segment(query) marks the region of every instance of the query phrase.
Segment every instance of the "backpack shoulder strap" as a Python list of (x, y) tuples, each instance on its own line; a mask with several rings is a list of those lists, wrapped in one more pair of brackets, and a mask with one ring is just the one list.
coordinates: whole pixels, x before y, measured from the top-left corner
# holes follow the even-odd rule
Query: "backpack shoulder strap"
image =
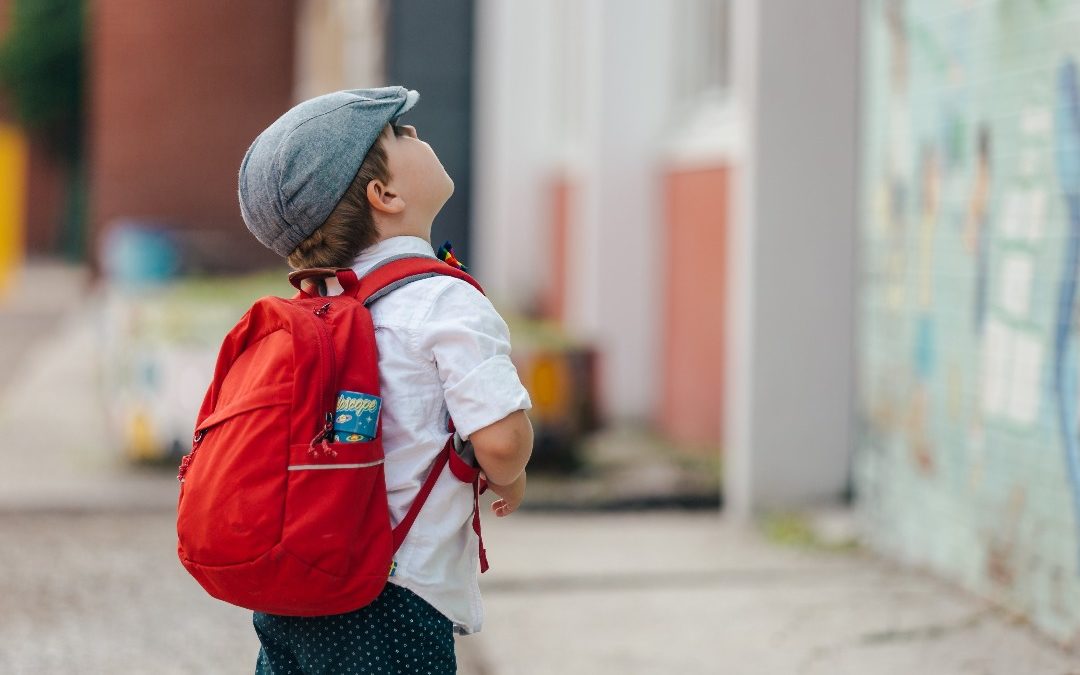
[(465, 281), (482, 293), (483, 289), (471, 275), (436, 258), (407, 255), (387, 258), (367, 272), (360, 280), (355, 296), (368, 306), (393, 291), (411, 282), (436, 276), (450, 276)]
[[(355, 295), (366, 307), (395, 290), (414, 281), (437, 276), (450, 276), (467, 282), (483, 294), (481, 285), (467, 273), (441, 260), (424, 256), (403, 255), (389, 258), (382, 261), (361, 278)], [(452, 433), (443, 448), (436, 457), (427, 477), (402, 520), (393, 530), (393, 551), (397, 551), (402, 544), (440, 475), (454, 452), (454, 437)], [(487, 559), (481, 542), (482, 571), (487, 569)], [(477, 506), (474, 502), (474, 513), (478, 520)], [(476, 519), (475, 528), (480, 527)]]

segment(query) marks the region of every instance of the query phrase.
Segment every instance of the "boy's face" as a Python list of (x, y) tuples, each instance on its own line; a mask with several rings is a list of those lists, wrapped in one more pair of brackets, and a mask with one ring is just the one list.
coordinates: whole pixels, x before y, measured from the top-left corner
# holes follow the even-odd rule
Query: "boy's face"
[(425, 218), (433, 218), (453, 193), (454, 184), (429, 144), (418, 138), (415, 127), (408, 125), (396, 125), (390, 124), (382, 132), (382, 146), (386, 154), (392, 189), (404, 200), (408, 211)]

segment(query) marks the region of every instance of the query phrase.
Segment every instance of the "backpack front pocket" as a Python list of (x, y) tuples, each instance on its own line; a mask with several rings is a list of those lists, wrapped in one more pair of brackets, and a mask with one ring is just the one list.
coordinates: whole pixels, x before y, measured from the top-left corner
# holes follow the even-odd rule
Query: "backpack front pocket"
[(363, 443), (330, 443), (323, 445), (298, 444), (290, 446), (284, 528), (282, 534), (282, 544), (290, 553), (313, 567), (334, 576), (383, 575), (387, 573), (392, 542), (384, 476), (384, 459), (381, 441)]
[[(286, 482), (281, 470), (284, 450), (288, 442), (288, 406), (275, 394), (278, 389), (264, 389), (206, 419), (196, 435), (197, 442), (181, 468), (182, 483), (178, 509), (178, 536), (186, 557), (200, 565), (221, 566), (247, 563), (265, 554), (280, 542)], [(276, 461), (264, 460), (266, 454), (276, 455)]]

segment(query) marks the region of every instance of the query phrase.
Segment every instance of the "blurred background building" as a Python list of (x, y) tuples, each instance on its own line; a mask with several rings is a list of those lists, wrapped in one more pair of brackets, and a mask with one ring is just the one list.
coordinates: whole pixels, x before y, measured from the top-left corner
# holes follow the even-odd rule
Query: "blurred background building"
[[(15, 294), (21, 261), (63, 256), (92, 266), (106, 291), (102, 306), (104, 382), (119, 443), (137, 456), (182, 452), (218, 340), (247, 302), (260, 292), (284, 293), (284, 265), (262, 250), (242, 226), (235, 195), (238, 162), (255, 135), (293, 103), (328, 91), (400, 83), (421, 90), (422, 102), (410, 116), (453, 176), (458, 189), (435, 226), (435, 245), (448, 238), (512, 318), (519, 358), (551, 454), (602, 422), (663, 438), (683, 452), (723, 456), (724, 507), (735, 516), (854, 500), (871, 542), (885, 554), (931, 570), (1021, 613), (1057, 639), (1080, 641), (1080, 455), (1075, 318), (1080, 216), (1080, 102), (1077, 0), (878, 0), (795, 3), (749, 0), (549, 0), (265, 0), (173, 3), (126, 0), (3, 0), (0, 78), (5, 88), (0, 127), (0, 282)], [(64, 86), (67, 116), (38, 125), (42, 72)], [(26, 52), (27, 35), (48, 34), (49, 57)], [(222, 276), (263, 271), (226, 287)]]

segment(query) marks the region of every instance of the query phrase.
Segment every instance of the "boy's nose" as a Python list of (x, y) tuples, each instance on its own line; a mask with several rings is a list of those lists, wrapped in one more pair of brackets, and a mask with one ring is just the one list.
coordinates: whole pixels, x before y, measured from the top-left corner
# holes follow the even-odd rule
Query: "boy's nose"
[(414, 138), (418, 138), (415, 126), (409, 125), (401, 125), (404, 130), (405, 130), (406, 134)]

